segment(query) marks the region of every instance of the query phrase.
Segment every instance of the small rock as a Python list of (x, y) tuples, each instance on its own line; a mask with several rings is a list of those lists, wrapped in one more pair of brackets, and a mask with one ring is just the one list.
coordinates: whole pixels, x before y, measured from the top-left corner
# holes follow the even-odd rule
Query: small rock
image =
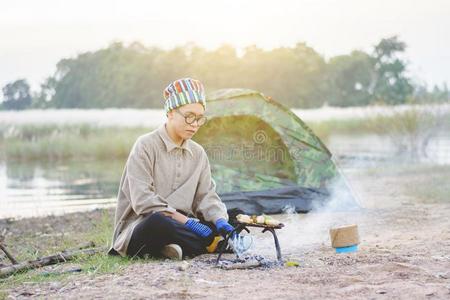
[(379, 294), (387, 294), (387, 291), (382, 289), (378, 290), (374, 293)]
[(51, 282), (50, 285), (50, 289), (54, 290), (58, 289), (63, 285), (59, 282)]
[(437, 278), (448, 279), (450, 278), (450, 272), (439, 272), (441, 273), (437, 273), (436, 276)]
[(181, 271), (186, 271), (190, 265), (187, 261), (182, 261), (180, 265), (178, 266), (178, 270)]

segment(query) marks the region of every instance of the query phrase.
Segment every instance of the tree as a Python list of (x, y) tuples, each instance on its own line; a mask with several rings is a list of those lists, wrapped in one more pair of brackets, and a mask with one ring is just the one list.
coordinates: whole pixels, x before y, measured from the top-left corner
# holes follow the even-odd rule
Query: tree
[(50, 106), (50, 102), (55, 93), (55, 89), (57, 82), (55, 78), (53, 77), (48, 77), (40, 86), (40, 91), (33, 97), (32, 108), (44, 109)]
[(418, 84), (415, 86), (415, 90), (414, 95), (410, 100), (414, 103), (450, 103), (450, 90), (445, 82), (441, 87), (435, 84), (430, 91), (426, 84), (421, 84), (423, 85)]
[(328, 64), (328, 80), (329, 84), (328, 89), (328, 103), (333, 106), (351, 106), (366, 105), (370, 103), (373, 98), (369, 90), (371, 85), (374, 71), (372, 57), (368, 54), (362, 51), (354, 51), (349, 55), (342, 55), (331, 58)]
[(333, 57), (328, 62), (312, 48), (303, 43), (298, 43), (292, 47), (282, 47), (266, 50), (253, 46), (246, 47), (242, 56), (238, 55), (236, 49), (229, 45), (223, 45), (213, 50), (208, 50), (191, 43), (168, 50), (164, 50), (156, 47), (146, 47), (139, 43), (133, 43), (127, 46), (119, 42), (113, 43), (109, 47), (92, 52), (83, 53), (74, 58), (62, 59), (57, 63), (57, 72), (41, 86), (41, 91), (36, 98), (34, 107), (81, 108), (129, 107), (163, 108), (162, 90), (174, 79), (184, 77), (192, 77), (200, 79), (205, 85), (207, 93), (216, 89), (233, 87), (254, 89), (274, 98), (289, 107), (319, 107), (327, 102), (339, 106), (367, 105), (376, 102), (384, 102), (390, 104), (404, 103), (411, 98), (413, 86), (406, 74), (406, 64), (399, 56), (407, 46), (396, 37), (381, 40), (375, 47), (372, 55), (362, 51), (354, 51), (350, 54)]
[(247, 48), (242, 59), (241, 67), (236, 77), (241, 85), (248, 88), (256, 89), (290, 107), (300, 107), (304, 108), (321, 106), (325, 100), (324, 89), (326, 78), (326, 64), (323, 58), (312, 48), (303, 43), (298, 43), (295, 47), (291, 48), (285, 47), (276, 48), (269, 51), (265, 51), (254, 46)]
[(7, 110), (22, 110), (30, 107), (32, 101), (32, 97), (30, 93), (30, 87), (25, 79), (20, 79), (8, 84), (4, 86), (2, 90), (4, 98), (3, 100), (2, 107)]
[(209, 87), (210, 90), (239, 86), (238, 80), (240, 72), (240, 62), (235, 49), (231, 46), (225, 44), (212, 51), (206, 51), (198, 47), (194, 47), (185, 50), (189, 54), (187, 58), (191, 76), (193, 77), (200, 78), (205, 85)]
[(56, 84), (52, 85), (54, 93), (50, 102), (51, 106), (59, 108), (95, 108), (118, 107), (151, 107), (162, 106), (162, 93), (164, 76), (169, 76), (171, 65), (164, 62), (166, 69), (158, 71), (154, 64), (164, 54), (174, 59), (170, 63), (176, 66), (177, 57), (173, 54), (176, 50), (167, 53), (155, 48), (145, 49), (134, 42), (131, 46), (126, 47), (120, 43), (114, 43), (107, 48), (92, 52), (84, 53), (73, 59), (64, 59), (57, 63), (57, 71), (54, 77)]
[(399, 58), (399, 54), (405, 51), (406, 47), (405, 43), (400, 41), (397, 36), (394, 36), (389, 38), (383, 39), (375, 46), (373, 55), (374, 63), (374, 76), (371, 87), (371, 91), (375, 101), (391, 104), (398, 104), (405, 103), (407, 99), (413, 92), (413, 86), (406, 74), (406, 62)]

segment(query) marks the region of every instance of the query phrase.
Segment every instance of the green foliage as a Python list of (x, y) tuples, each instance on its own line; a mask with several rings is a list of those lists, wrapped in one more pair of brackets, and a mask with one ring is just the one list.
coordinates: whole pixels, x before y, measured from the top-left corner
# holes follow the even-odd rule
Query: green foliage
[[(406, 73), (408, 64), (400, 58), (407, 46), (395, 36), (390, 38), (382, 39), (374, 48), (372, 52), (354, 51), (347, 55), (331, 57), (328, 62), (312, 48), (303, 43), (298, 43), (292, 47), (282, 47), (269, 50), (264, 50), (254, 46), (247, 47), (240, 56), (231, 45), (224, 45), (214, 50), (207, 50), (193, 44), (188, 44), (168, 50), (164, 50), (156, 47), (146, 47), (136, 42), (126, 46), (119, 42), (113, 43), (109, 47), (92, 52), (82, 53), (76, 57), (63, 59), (58, 62), (56, 72), (45, 80), (31, 103), (29, 95), (21, 98), (21, 104), (12, 109), (35, 108), (104, 108), (109, 107), (162, 108), (163, 104), (162, 92), (166, 85), (175, 79), (188, 76), (200, 79), (206, 86), (207, 91), (232, 87), (258, 90), (276, 99), (286, 106), (304, 108), (319, 107), (326, 103), (336, 106), (361, 106), (375, 103), (398, 104), (409, 102), (417, 97), (422, 103), (437, 98), (448, 101), (450, 97), (448, 90), (436, 87), (431, 92), (424, 86), (414, 86)], [(3, 88), (8, 90), (8, 95), (13, 95), (11, 83)], [(3, 108), (11, 107), (4, 102)], [(18, 104), (17, 99), (10, 103)]]
[(26, 80), (20, 79), (12, 83), (10, 83), (3, 87), (2, 92), (3, 90), (3, 100), (2, 107), (6, 110), (21, 110), (27, 108), (31, 105), (32, 99), (30, 92), (30, 87)]
[(406, 63), (400, 59), (398, 54), (404, 52), (406, 48), (406, 44), (400, 41), (396, 35), (394, 37), (383, 39), (375, 47), (373, 56), (374, 62), (374, 73), (375, 77), (373, 83), (373, 93), (375, 101), (391, 104), (398, 104), (405, 103), (408, 96), (412, 94), (413, 88), (411, 81), (406, 75)]
[(54, 91), (49, 104), (53, 107), (61, 108), (145, 107), (163, 107), (162, 91), (167, 84), (177, 78), (185, 76), (199, 77), (209, 90), (240, 86), (261, 90), (270, 95), (275, 96), (289, 106), (303, 106), (307, 107), (318, 106), (323, 103), (326, 90), (326, 64), (323, 58), (312, 49), (304, 44), (298, 44), (293, 48), (278, 48), (267, 52), (255, 47), (249, 47), (241, 58), (237, 56), (235, 49), (227, 45), (212, 51), (207, 51), (199, 47), (190, 45), (166, 51), (155, 48), (147, 48), (133, 44), (127, 47), (115, 42), (110, 47), (91, 53), (84, 53), (73, 59), (64, 59), (59, 62), (51, 85), (46, 83), (45, 95), (52, 94), (47, 88), (53, 85)]
[(399, 58), (399, 54), (403, 53), (406, 48), (406, 44), (400, 41), (395, 35), (394, 37), (383, 39), (374, 47), (374, 51), (372, 55), (366, 53), (361, 51), (354, 51), (349, 55), (344, 55), (331, 58), (328, 65), (330, 85), (328, 103), (334, 106), (361, 106), (375, 103), (398, 104), (406, 103), (413, 95), (414, 89), (410, 79), (406, 75), (407, 63)]
[(331, 59), (328, 65), (328, 67), (330, 86), (328, 96), (328, 103), (333, 106), (360, 106), (367, 105), (374, 100), (371, 91), (371, 87), (374, 75), (373, 64), (373, 58), (365, 52), (359, 51), (354, 51), (349, 55), (337, 56)]
[(0, 127), (0, 152), (8, 160), (50, 160), (54, 161), (72, 159), (96, 159), (103, 160), (118, 158), (126, 158), (137, 137), (152, 130), (145, 128), (122, 128), (119, 130), (116, 128), (101, 128), (85, 125), (64, 126), (46, 125), (41, 126), (20, 126), (12, 127), (8, 126)]
[(449, 101), (450, 97), (450, 91), (446, 83), (441, 86), (435, 85), (431, 91), (428, 91), (427, 85), (416, 87), (415, 94), (413, 98), (408, 99), (408, 103), (445, 103)]

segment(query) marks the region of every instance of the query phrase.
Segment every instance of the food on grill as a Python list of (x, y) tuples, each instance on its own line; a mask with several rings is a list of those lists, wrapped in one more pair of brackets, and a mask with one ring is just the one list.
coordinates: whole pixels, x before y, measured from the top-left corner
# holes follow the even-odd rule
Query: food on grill
[(270, 219), (266, 219), (265, 222), (266, 225), (276, 226), (280, 225), (280, 222), (279, 221), (272, 218)]
[(253, 223), (253, 221), (251, 217), (247, 215), (241, 214), (240, 214), (236, 216), (237, 221), (241, 222), (242, 223)]
[(265, 222), (265, 217), (261, 215), (262, 216), (257, 216), (256, 219), (256, 223), (260, 224), (264, 224)]
[(257, 224), (273, 226), (277, 226), (281, 224), (279, 221), (269, 216), (265, 215), (256, 216), (256, 215), (251, 216), (243, 214), (240, 214), (236, 216), (237, 221), (241, 223), (253, 224)]

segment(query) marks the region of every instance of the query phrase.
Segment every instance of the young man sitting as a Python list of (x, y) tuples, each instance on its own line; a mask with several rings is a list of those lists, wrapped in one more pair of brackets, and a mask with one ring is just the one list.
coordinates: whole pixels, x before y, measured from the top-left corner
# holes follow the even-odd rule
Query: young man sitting
[(182, 78), (168, 85), (164, 91), (165, 107), (167, 122), (154, 131), (139, 137), (131, 150), (122, 176), (119, 189), (112, 248), (109, 253), (132, 256), (163, 256), (175, 259), (181, 259), (186, 256), (190, 257), (207, 252), (207, 247), (215, 243), (218, 233), (229, 233), (234, 229), (228, 222), (227, 210), (215, 190), (215, 184), (211, 177), (210, 165), (203, 147), (190, 139), (206, 121), (205, 112), (205, 92), (201, 82), (190, 78)]

